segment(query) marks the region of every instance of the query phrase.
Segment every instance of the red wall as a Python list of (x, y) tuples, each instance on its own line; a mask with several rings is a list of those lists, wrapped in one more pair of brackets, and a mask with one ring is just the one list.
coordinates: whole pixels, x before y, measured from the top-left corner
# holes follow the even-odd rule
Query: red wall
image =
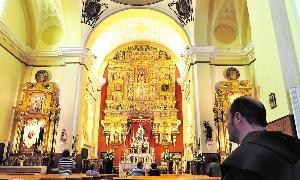
[[(107, 146), (105, 143), (105, 138), (102, 133), (103, 129), (101, 124), (101, 120), (105, 119), (104, 118), (105, 100), (107, 99), (107, 88), (108, 82), (106, 82), (106, 83), (102, 88), (101, 92), (100, 115), (99, 135), (98, 140), (98, 154), (99, 158), (101, 158), (100, 156), (101, 152), (105, 152), (110, 150), (114, 150), (115, 152), (115, 157), (114, 164), (115, 166), (119, 164), (119, 161), (123, 159), (124, 151), (127, 147), (128, 150), (130, 148), (131, 136), (133, 131), (137, 132), (136, 131), (137, 128), (139, 123), (131, 123), (131, 131), (127, 137), (125, 144), (126, 145), (122, 144), (116, 148), (110, 145)], [(150, 147), (154, 147), (155, 151), (155, 160), (160, 166), (161, 160), (161, 153), (165, 151), (165, 149), (162, 145), (158, 144), (155, 144), (155, 140), (153, 135), (150, 132), (151, 127), (149, 121), (147, 122), (142, 123), (143, 127), (147, 129), (147, 136), (151, 138), (149, 138)], [(177, 140), (175, 146), (171, 145), (169, 146), (168, 150), (171, 152), (180, 152), (183, 154), (184, 149), (183, 140), (183, 122), (181, 122), (181, 124), (179, 127), (179, 135), (177, 136)], [(177, 107), (178, 111), (177, 118), (182, 121), (183, 119), (182, 116), (182, 96), (181, 89), (180, 85), (176, 82), (175, 87), (176, 89), (175, 94), (177, 102)], [(108, 79), (108, 69), (107, 67), (104, 74), (104, 78)], [(177, 68), (175, 74), (176, 78), (176, 79), (180, 76)]]

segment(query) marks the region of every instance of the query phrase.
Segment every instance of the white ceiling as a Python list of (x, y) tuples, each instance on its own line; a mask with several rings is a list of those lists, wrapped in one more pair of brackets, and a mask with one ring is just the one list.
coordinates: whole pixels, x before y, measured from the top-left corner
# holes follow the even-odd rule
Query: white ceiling
[[(180, 34), (169, 25), (163, 21), (149, 17), (130, 17), (132, 18), (123, 19), (111, 24), (97, 37), (93, 46), (91, 50), (93, 54), (97, 55), (97, 60), (95, 64), (95, 68), (98, 69), (106, 57), (108, 55), (115, 49), (119, 46), (128, 42), (138, 40), (144, 40), (153, 41), (161, 44), (169, 48), (177, 57), (178, 60), (183, 53), (186, 46)], [(181, 72), (183, 63), (178, 61), (177, 66)]]

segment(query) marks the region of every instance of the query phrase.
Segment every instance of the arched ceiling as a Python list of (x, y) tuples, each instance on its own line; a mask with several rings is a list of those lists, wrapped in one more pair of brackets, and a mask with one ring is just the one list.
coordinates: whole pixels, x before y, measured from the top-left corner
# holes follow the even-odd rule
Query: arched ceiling
[[(176, 55), (178, 59), (185, 49), (189, 44), (189, 40), (186, 34), (182, 28), (172, 19), (166, 15), (157, 11), (146, 9), (131, 9), (129, 10), (125, 10), (110, 16), (99, 24), (92, 33), (87, 43), (87, 47), (91, 49), (92, 53), (96, 55), (97, 59), (95, 65), (95, 67), (98, 71), (102, 63), (108, 54), (117, 47), (121, 45), (132, 41), (143, 40), (147, 40), (159, 43), (167, 47)], [(177, 65), (177, 66), (182, 72), (184, 63), (178, 60)]]

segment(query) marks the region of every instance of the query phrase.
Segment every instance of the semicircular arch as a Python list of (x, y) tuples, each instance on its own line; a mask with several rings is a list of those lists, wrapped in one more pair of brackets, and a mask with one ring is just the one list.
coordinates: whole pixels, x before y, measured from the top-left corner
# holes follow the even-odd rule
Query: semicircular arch
[[(144, 41), (149, 41), (156, 42), (165, 46), (169, 48), (175, 54), (178, 59), (184, 52), (187, 46), (191, 45), (190, 40), (188, 35), (182, 27), (170, 17), (160, 12), (154, 10), (146, 9), (128, 9), (130, 10), (125, 10), (110, 16), (101, 22), (94, 30), (91, 34), (86, 44), (87, 48), (91, 49), (92, 53), (96, 55), (97, 58), (95, 63), (95, 67), (97, 71), (107, 55), (114, 49), (123, 44), (130, 42), (143, 40)], [(181, 63), (182, 65), (185, 63)]]

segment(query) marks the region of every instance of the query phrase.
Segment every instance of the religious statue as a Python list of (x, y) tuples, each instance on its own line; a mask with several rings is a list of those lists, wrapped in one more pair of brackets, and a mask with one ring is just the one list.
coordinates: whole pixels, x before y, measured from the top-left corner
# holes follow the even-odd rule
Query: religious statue
[(65, 128), (63, 128), (61, 133), (60, 140), (62, 142), (66, 142), (67, 140), (67, 133)]
[(164, 91), (168, 91), (169, 89), (169, 85), (164, 83), (162, 86), (161, 90)]
[(146, 81), (146, 68), (142, 67), (141, 67), (139, 68), (138, 69), (138, 74), (137, 72), (138, 76), (137, 81), (141, 83), (145, 83)]
[(144, 127), (143, 129), (142, 125), (139, 125), (139, 127), (137, 131), (136, 138), (139, 142), (140, 141), (144, 139), (143, 138), (145, 133)]

